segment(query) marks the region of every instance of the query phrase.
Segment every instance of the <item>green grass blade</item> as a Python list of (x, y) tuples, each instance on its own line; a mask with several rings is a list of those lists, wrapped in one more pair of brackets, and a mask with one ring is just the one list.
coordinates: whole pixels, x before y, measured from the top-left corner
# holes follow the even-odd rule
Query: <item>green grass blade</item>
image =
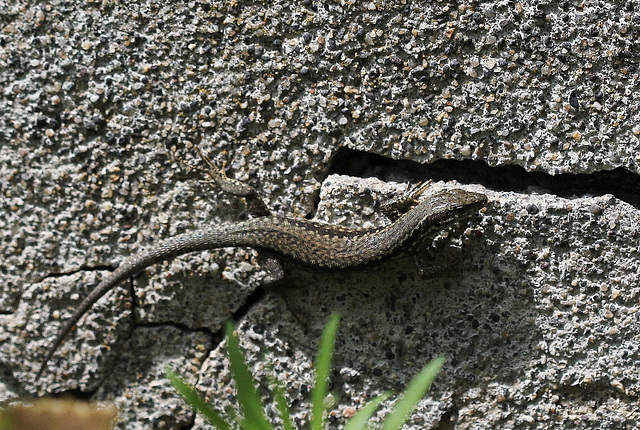
[(381, 430), (399, 430), (410, 416), (417, 404), (424, 396), (442, 367), (445, 361), (445, 357), (438, 357), (425, 366), (411, 382), (402, 395), (400, 399), (396, 404), (394, 409), (387, 417)]
[(165, 374), (178, 393), (184, 398), (186, 402), (197, 411), (213, 426), (219, 430), (232, 430), (231, 424), (227, 423), (220, 412), (211, 406), (188, 384), (176, 373), (168, 367), (165, 370)]
[(373, 415), (381, 403), (388, 399), (393, 393), (392, 391), (388, 391), (378, 396), (369, 402), (356, 413), (348, 422), (345, 426), (343, 430), (363, 430), (367, 429), (367, 424), (369, 420)]
[(253, 377), (249, 370), (242, 352), (237, 338), (233, 332), (233, 327), (231, 323), (227, 323), (225, 328), (227, 344), (227, 350), (230, 362), (232, 373), (236, 383), (238, 401), (242, 410), (244, 415), (243, 428), (261, 430), (271, 430), (272, 426), (267, 419), (263, 408), (261, 399), (255, 387)]
[(284, 394), (285, 392), (284, 388), (274, 376), (272, 376), (272, 383), (274, 386), (273, 392), (273, 396), (276, 402), (276, 405), (283, 423), (283, 430), (295, 430), (287, 400)]
[(242, 422), (241, 417), (238, 416), (238, 413), (236, 409), (231, 404), (227, 404), (224, 408), (224, 412), (226, 413), (227, 419), (228, 421), (237, 423), (238, 427), (241, 428)]
[(327, 394), (328, 382), (336, 336), (340, 318), (339, 314), (333, 314), (325, 327), (322, 337), (316, 360), (316, 379), (312, 394), (311, 402), (312, 410), (310, 425), (310, 430), (322, 430), (324, 427), (324, 412), (325, 410), (324, 401)]

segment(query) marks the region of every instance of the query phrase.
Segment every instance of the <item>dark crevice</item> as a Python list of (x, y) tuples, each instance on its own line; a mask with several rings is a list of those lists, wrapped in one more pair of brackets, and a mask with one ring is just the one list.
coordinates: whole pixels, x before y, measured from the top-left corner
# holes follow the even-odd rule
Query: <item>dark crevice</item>
[(189, 421), (177, 428), (180, 430), (189, 430), (193, 428), (195, 424), (196, 412), (192, 413), (190, 418)]
[(77, 389), (72, 389), (64, 391), (56, 392), (48, 392), (47, 395), (48, 397), (61, 398), (65, 399), (72, 398), (77, 400), (92, 401), (93, 396), (98, 392), (99, 388), (94, 389), (96, 390), (84, 391)]
[(153, 322), (137, 323), (135, 327), (150, 328), (159, 328), (168, 327), (177, 328), (182, 331), (192, 333), (202, 333), (211, 339), (216, 339), (216, 333), (205, 327), (201, 327), (195, 328), (189, 326), (183, 323), (171, 321), (164, 321), (160, 322)]
[(432, 428), (435, 430), (453, 430), (456, 426), (457, 420), (458, 422), (459, 408), (452, 402), (443, 402), (439, 405), (439, 409), (443, 408), (445, 411), (440, 418), (438, 423)]
[(480, 184), (490, 189), (501, 191), (523, 192), (530, 188), (539, 188), (562, 197), (611, 194), (635, 207), (640, 209), (640, 176), (624, 168), (583, 174), (564, 174), (552, 175), (541, 172), (529, 172), (519, 166), (489, 166), (484, 161), (464, 160), (438, 160), (428, 165), (406, 160), (395, 160), (375, 154), (350, 149), (342, 147), (336, 152), (329, 166), (329, 174), (339, 174), (360, 177), (374, 177), (384, 180), (415, 182), (428, 179), (445, 181), (454, 180), (464, 184)]
[[(72, 270), (64, 272), (50, 272), (44, 276), (36, 278), (29, 282), (31, 285), (40, 283), (48, 279), (53, 278), (60, 278), (65, 276), (69, 276), (84, 272), (111, 271), (115, 269), (113, 266), (104, 266), (101, 265), (97, 266), (93, 266), (91, 267), (85, 266)], [(15, 313), (15, 309), (8, 309), (0, 308), (0, 315), (12, 315)], [(22, 300), (22, 295), (21, 294), (15, 299), (16, 304)], [(14, 305), (11, 307), (15, 307), (18, 305)]]
[(316, 215), (317, 211), (320, 201), (320, 192), (318, 191), (319, 192), (314, 192), (314, 193), (311, 200), (312, 202), (312, 206), (313, 210), (306, 214), (305, 218), (310, 220), (314, 218)]
[(0, 375), (3, 385), (7, 390), (16, 394), (20, 397), (26, 398), (33, 396), (15, 376), (13, 372), (7, 364), (0, 364)]
[(76, 272), (83, 271), (87, 272), (108, 271), (114, 271), (114, 269), (118, 266), (108, 265), (99, 265), (95, 266), (84, 266)]
[(33, 284), (38, 283), (50, 278), (58, 278), (66, 276), (69, 276), (84, 272), (112, 271), (114, 270), (114, 266), (102, 265), (96, 266), (82, 266), (76, 269), (64, 272), (49, 272), (46, 276), (36, 279), (32, 282)]
[[(249, 312), (252, 307), (263, 299), (266, 294), (265, 290), (262, 286), (258, 286), (251, 294), (249, 294), (245, 301), (232, 315), (230, 319), (235, 325), (237, 322), (242, 320)], [(211, 346), (207, 351), (207, 355), (218, 346), (225, 336), (225, 328), (223, 324), (216, 332), (206, 329), (206, 333), (211, 337)], [(176, 324), (177, 327), (181, 326)]]
[(132, 278), (130, 278), (127, 283), (131, 306), (130, 313), (131, 328), (128, 334), (127, 339), (131, 339), (135, 330), (135, 328), (138, 324), (138, 308), (139, 304), (136, 293), (135, 289), (135, 285)]
[[(234, 323), (236, 323), (244, 318), (249, 312), (253, 306), (261, 301), (265, 297), (266, 293), (264, 287), (258, 286), (247, 298), (243, 304), (233, 313), (231, 318)], [(222, 339), (224, 336), (224, 328), (222, 328), (221, 333)]]
[(42, 278), (38, 280), (34, 281), (34, 283), (38, 283), (44, 281), (45, 279), (52, 278), (58, 278), (66, 276), (70, 276), (78, 273), (84, 271), (84, 270), (85, 269), (81, 268), (80, 269), (76, 269), (66, 272), (51, 272)]
[[(130, 320), (130, 325), (128, 330), (125, 336), (126, 341), (128, 342), (132, 340), (137, 326), (144, 326), (144, 324), (139, 323), (138, 312), (139, 303), (136, 292), (135, 287), (134, 277), (130, 277), (126, 282), (126, 286), (122, 285), (127, 289), (129, 295), (130, 307), (131, 305), (129, 318)], [(110, 372), (118, 365), (114, 362), (110, 370)]]
[[(193, 328), (183, 323), (171, 321), (153, 322), (149, 322), (141, 323), (134, 320), (135, 327), (144, 327), (148, 328), (165, 327), (174, 327), (187, 332), (198, 332), (203, 333), (209, 337), (213, 345), (212, 350), (221, 342), (224, 337), (224, 327), (215, 332), (206, 327)], [(258, 287), (249, 295), (244, 303), (232, 315), (230, 319), (234, 322), (242, 320), (256, 303), (260, 302), (266, 294), (264, 288)], [(136, 305), (134, 299), (132, 314), (134, 314)]]

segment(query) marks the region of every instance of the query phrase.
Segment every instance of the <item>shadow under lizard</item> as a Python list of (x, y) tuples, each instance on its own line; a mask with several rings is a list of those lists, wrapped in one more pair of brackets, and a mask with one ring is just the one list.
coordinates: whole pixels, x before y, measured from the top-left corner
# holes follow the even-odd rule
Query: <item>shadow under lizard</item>
[(269, 211), (254, 188), (229, 178), (207, 158), (202, 156), (212, 169), (207, 173), (211, 180), (226, 192), (246, 198), (254, 214), (263, 215), (247, 221), (223, 225), (218, 225), (173, 237), (160, 244), (127, 259), (119, 267), (100, 282), (79, 305), (51, 344), (36, 376), (36, 381), (40, 378), (57, 349), (78, 322), (100, 298), (123, 281), (134, 276), (153, 264), (192, 252), (225, 247), (251, 247), (313, 267), (332, 269), (344, 269), (363, 265), (389, 257), (404, 248), (416, 237), (435, 233), (448, 224), (476, 212), (486, 204), (488, 198), (483, 194), (457, 189), (436, 192), (423, 201), (418, 203), (417, 197), (425, 190), (426, 186), (405, 197), (402, 204), (412, 206), (393, 222), (385, 226), (373, 228), (350, 228), (301, 219), (269, 215)]

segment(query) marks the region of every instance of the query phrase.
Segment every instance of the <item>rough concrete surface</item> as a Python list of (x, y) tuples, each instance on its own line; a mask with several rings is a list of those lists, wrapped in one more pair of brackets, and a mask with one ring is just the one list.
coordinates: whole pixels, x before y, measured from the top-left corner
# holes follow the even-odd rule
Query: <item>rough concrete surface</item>
[[(235, 404), (221, 338), (222, 322), (234, 315), (253, 370), (268, 384), (264, 363), (269, 361), (293, 401), (297, 424), (306, 423), (316, 342), (330, 313), (343, 313), (331, 385), (336, 401), (328, 426), (337, 429), (369, 398), (388, 389), (401, 390), (426, 362), (439, 354), (449, 357), (442, 373), (407, 425), (409, 429), (558, 428), (633, 429), (640, 420), (640, 178), (639, 5), (635, 2), (314, 2), (184, 2), (49, 1), (45, 3), (4, 0), (0, 16), (0, 400), (66, 393), (94, 401), (111, 400), (121, 409), (117, 429), (206, 428), (172, 391), (162, 372), (167, 365), (178, 370), (216, 405)], [(273, 212), (351, 226), (378, 225), (388, 221), (378, 212), (378, 203), (404, 190), (408, 183), (434, 178), (433, 189), (459, 187), (487, 193), (490, 203), (471, 222), (375, 266), (347, 272), (319, 272), (287, 263), (284, 282), (267, 286), (260, 256), (250, 249), (222, 249), (188, 255), (153, 267), (100, 300), (56, 354), (41, 381), (34, 378), (48, 343), (82, 298), (118, 261), (165, 238), (209, 224), (243, 220), (248, 213), (245, 203), (203, 183), (194, 144), (227, 166), (230, 175), (256, 186)], [(428, 277), (419, 277), (414, 259), (432, 262)]]

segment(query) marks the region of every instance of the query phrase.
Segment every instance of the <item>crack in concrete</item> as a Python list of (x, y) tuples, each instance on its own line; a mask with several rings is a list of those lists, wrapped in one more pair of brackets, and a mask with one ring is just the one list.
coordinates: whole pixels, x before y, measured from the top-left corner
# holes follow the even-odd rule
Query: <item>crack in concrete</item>
[(29, 284), (36, 284), (45, 281), (49, 279), (53, 279), (60, 278), (66, 276), (70, 276), (85, 272), (113, 271), (115, 267), (107, 265), (100, 265), (96, 266), (82, 266), (79, 268), (73, 270), (62, 272), (51, 272), (44, 276), (34, 280)]
[(640, 210), (640, 192), (637, 184), (640, 183), (640, 175), (621, 167), (611, 170), (574, 174), (564, 173), (555, 175), (543, 172), (527, 171), (520, 166), (510, 165), (492, 166), (483, 161), (469, 160), (438, 160), (426, 165), (408, 160), (395, 160), (376, 154), (341, 147), (336, 152), (330, 163), (328, 174), (337, 174), (364, 178), (374, 176), (382, 180), (391, 172), (404, 176), (407, 182), (418, 182), (418, 179), (428, 178), (437, 181), (446, 181), (455, 180), (463, 184), (478, 184), (497, 191), (525, 192), (533, 188), (541, 188), (560, 197), (571, 197), (585, 195), (595, 196), (610, 194)]

